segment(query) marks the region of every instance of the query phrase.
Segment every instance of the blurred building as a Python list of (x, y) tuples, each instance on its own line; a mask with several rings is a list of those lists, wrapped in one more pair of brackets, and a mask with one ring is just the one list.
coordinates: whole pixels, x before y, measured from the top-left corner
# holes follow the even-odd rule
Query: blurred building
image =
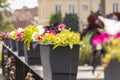
[(35, 8), (31, 8), (23, 7), (22, 9), (18, 9), (13, 12), (9, 12), (9, 13), (6, 17), (4, 14), (4, 19), (9, 19), (11, 21), (15, 28), (21, 27), (24, 28), (29, 25), (32, 24), (38, 24), (38, 9), (36, 6)]
[(80, 27), (80, 31), (82, 30), (82, 26), (86, 24), (87, 24), (87, 17), (89, 16), (90, 12), (90, 11), (94, 11), (95, 12), (99, 10), (100, 10), (106, 14), (114, 12), (120, 11), (120, 0), (38, 0), (39, 5), (38, 9), (39, 23), (39, 24), (46, 25), (49, 23), (49, 19), (51, 15), (52, 14), (56, 12), (54, 11), (59, 11), (59, 9), (62, 13), (63, 18), (65, 15), (65, 13), (77, 13), (78, 17), (79, 17)]

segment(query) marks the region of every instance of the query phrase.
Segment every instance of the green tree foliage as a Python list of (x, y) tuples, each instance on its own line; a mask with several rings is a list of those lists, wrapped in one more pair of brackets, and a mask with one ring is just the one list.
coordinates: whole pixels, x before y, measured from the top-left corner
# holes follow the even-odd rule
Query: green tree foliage
[(9, 31), (13, 30), (14, 28), (10, 21), (8, 20), (4, 20), (2, 13), (3, 14), (8, 15), (8, 11), (7, 10), (9, 7), (9, 3), (7, 3), (7, 0), (0, 0), (0, 32)]
[(74, 31), (78, 32), (79, 30), (79, 19), (77, 15), (78, 14), (75, 14), (67, 13), (64, 18), (63, 21), (64, 25), (65, 23), (68, 29), (69, 28), (73, 31)]
[(50, 25), (56, 22), (57, 22), (61, 23), (62, 21), (62, 16), (60, 11), (55, 11), (57, 12), (51, 15), (49, 23)]

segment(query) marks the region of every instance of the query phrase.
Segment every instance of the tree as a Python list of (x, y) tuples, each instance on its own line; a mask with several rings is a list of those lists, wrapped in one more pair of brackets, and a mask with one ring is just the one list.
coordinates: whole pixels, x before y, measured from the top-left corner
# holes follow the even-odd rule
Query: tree
[(8, 15), (8, 10), (7, 10), (9, 7), (9, 3), (7, 3), (7, 0), (0, 0), (0, 32), (9, 31), (13, 30), (14, 28), (10, 21), (8, 20), (6, 20), (4, 19), (2, 14)]
[(60, 11), (55, 11), (57, 12), (51, 15), (49, 23), (50, 25), (56, 22), (61, 23), (62, 21), (62, 16)]
[(78, 14), (73, 14), (69, 13), (67, 14), (66, 14), (63, 20), (63, 23), (66, 24), (67, 28), (69, 28), (73, 31), (74, 31), (78, 32), (79, 30), (79, 19), (77, 15)]

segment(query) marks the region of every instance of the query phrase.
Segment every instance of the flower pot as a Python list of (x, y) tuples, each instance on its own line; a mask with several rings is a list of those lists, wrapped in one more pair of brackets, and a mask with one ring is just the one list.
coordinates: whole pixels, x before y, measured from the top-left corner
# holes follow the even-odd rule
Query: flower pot
[(22, 41), (18, 39), (17, 38), (16, 43), (18, 55), (19, 56), (24, 56), (24, 45)]
[(12, 51), (17, 51), (16, 40), (10, 39), (10, 44)]
[(3, 41), (6, 46), (7, 44), (7, 39), (5, 38), (3, 38)]
[(10, 42), (10, 38), (6, 38), (6, 44), (10, 49), (11, 47)]
[(26, 46), (27, 47), (25, 43), (24, 44), (24, 53), (26, 62), (30, 65), (37, 65), (35, 64), (40, 65), (41, 65), (40, 51), (40, 45), (36, 42), (32, 42), (30, 45), (30, 50), (27, 50)]
[(76, 80), (76, 77), (78, 68), (78, 64), (79, 50), (79, 45), (74, 45), (74, 46), (71, 50), (69, 46), (59, 47), (58, 47), (54, 49), (53, 50), (53, 45), (41, 45), (40, 48), (41, 57), (41, 61), (43, 66), (43, 76), (45, 80)]
[(115, 59), (111, 61), (106, 69), (105, 68), (104, 75), (105, 76), (104, 80), (120, 80), (120, 62), (119, 62)]

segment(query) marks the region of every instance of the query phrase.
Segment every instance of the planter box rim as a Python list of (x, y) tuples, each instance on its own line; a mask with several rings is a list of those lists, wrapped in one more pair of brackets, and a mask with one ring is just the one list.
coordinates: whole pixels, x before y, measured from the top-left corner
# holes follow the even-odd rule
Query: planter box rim
[[(50, 43), (46, 43), (42, 44), (44, 43), (38, 43), (41, 45), (50, 45), (54, 46), (55, 44)], [(80, 46), (80, 44), (75, 44), (72, 46), (76, 45)], [(65, 46), (61, 46), (59, 47), (63, 47)], [(70, 45), (65, 45), (68, 46)]]

